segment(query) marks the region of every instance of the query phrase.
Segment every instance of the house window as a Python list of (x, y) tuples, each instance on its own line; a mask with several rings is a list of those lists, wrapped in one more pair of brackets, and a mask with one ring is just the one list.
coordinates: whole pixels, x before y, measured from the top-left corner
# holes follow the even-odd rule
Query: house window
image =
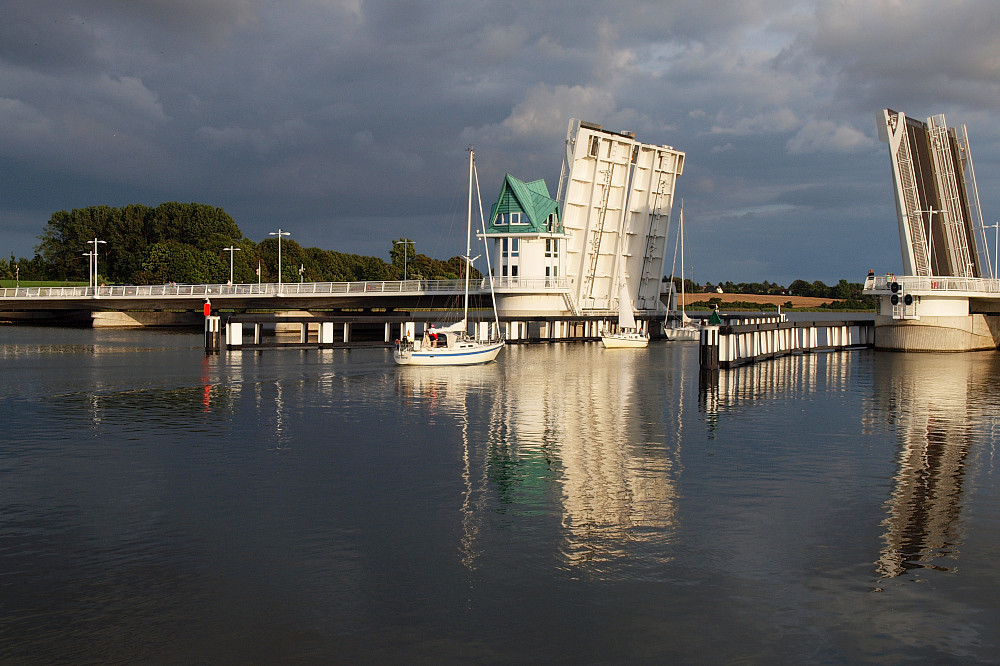
[(502, 238), (501, 258), (502, 276), (507, 276), (508, 274), (512, 277), (518, 276), (519, 252), (519, 238)]

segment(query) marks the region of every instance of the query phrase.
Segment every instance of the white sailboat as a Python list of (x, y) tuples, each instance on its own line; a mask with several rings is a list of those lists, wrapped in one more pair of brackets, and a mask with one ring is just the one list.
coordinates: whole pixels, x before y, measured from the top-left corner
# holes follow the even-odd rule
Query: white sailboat
[[(466, 262), (463, 303), (463, 317), (460, 321), (438, 329), (433, 325), (423, 333), (422, 340), (398, 340), (393, 355), (395, 363), (402, 365), (441, 366), (472, 365), (494, 361), (505, 344), (503, 338), (480, 340), (467, 334), (470, 272), (473, 259), (471, 255), (472, 202), (474, 165), (474, 151), (469, 147), (469, 190), (468, 201)], [(499, 322), (496, 316), (495, 297), (490, 280), (491, 298), (497, 332), (499, 336)]]
[(647, 333), (638, 329), (635, 321), (627, 286), (623, 279), (620, 287), (619, 298), (618, 330), (614, 333), (602, 332), (601, 341), (605, 348), (640, 348), (648, 346), (649, 338)]
[[(678, 226), (678, 238), (675, 247), (675, 258), (678, 244), (679, 245), (681, 258), (681, 271), (680, 314), (674, 309), (668, 310), (664, 326), (664, 336), (669, 341), (688, 341), (700, 339), (700, 325), (686, 315), (685, 302), (684, 235), (684, 216), (682, 203)], [(671, 276), (671, 291), (673, 295), (673, 281)]]

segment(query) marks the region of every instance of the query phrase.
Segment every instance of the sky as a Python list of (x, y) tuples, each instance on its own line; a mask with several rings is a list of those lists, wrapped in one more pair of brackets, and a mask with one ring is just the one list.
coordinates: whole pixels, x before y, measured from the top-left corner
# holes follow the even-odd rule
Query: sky
[(53, 212), (89, 206), (197, 202), (225, 208), (247, 236), (258, 243), (280, 227), (302, 246), (388, 258), (393, 238), (413, 238), (417, 251), (442, 260), (463, 253), (466, 147), (473, 144), (486, 209), (497, 197), (505, 172), (525, 181), (543, 178), (555, 196), (569, 121), (576, 118), (686, 152), (685, 170), (675, 191), (685, 208), (688, 277), (700, 282), (862, 281), (868, 270), (900, 272), (901, 262), (888, 148), (877, 140), (875, 115), (886, 106), (920, 119), (943, 113), (951, 126), (967, 125), (986, 225), (1000, 217), (1000, 4), (993, 0), (802, 0), (555, 2), (302, 0), (0, 0), (0, 253), (30, 257)]

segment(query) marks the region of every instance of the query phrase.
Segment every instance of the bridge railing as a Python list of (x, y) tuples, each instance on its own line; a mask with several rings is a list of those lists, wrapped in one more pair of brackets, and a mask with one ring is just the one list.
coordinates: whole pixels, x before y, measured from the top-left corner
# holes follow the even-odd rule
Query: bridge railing
[(987, 278), (968, 278), (948, 276), (934, 276), (930, 277), (916, 276), (903, 276), (888, 275), (871, 277), (865, 281), (864, 292), (890, 292), (893, 281), (901, 286), (907, 291), (942, 292), (1000, 293), (1000, 280)]
[[(153, 297), (160, 298), (181, 297), (258, 296), (277, 295), (286, 296), (303, 295), (439, 293), (462, 293), (465, 280), (397, 280), (387, 281), (273, 283), (217, 284), (116, 285), (92, 287), (24, 287), (0, 289), (0, 298), (55, 299), (98, 297)], [(494, 277), (494, 289), (522, 289), (536, 291), (559, 291), (569, 288), (566, 278), (526, 278)], [(474, 293), (489, 292), (489, 283), (484, 279), (472, 281), (469, 289)]]

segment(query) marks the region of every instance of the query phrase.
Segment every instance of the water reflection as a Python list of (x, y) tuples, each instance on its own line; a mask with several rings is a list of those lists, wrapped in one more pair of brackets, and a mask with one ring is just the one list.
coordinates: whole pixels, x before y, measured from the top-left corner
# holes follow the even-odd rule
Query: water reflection
[[(995, 433), (1000, 411), (988, 398), (1000, 391), (1000, 355), (993, 352), (956, 354), (904, 354), (865, 352), (848, 352), (831, 354), (790, 356), (755, 365), (700, 375), (699, 407), (706, 415), (709, 437), (714, 437), (720, 415), (761, 405), (761, 401), (799, 399), (821, 392), (827, 396), (859, 384), (861, 380), (871, 385), (871, 399), (865, 400), (860, 433), (870, 435), (874, 421), (882, 420), (895, 432), (898, 444), (882, 528), (882, 547), (875, 566), (879, 577), (890, 578), (924, 569), (955, 571), (963, 539), (961, 513), (965, 503), (970, 470), (983, 468), (969, 463), (982, 439), (988, 456), (995, 450)], [(861, 354), (871, 363), (857, 361)]]
[[(639, 389), (640, 376), (648, 378), (648, 354), (606, 352), (596, 345), (555, 345), (548, 348), (508, 347), (503, 362), (475, 368), (424, 369), (407, 367), (398, 372), (398, 390), (404, 397), (424, 403), (432, 419), (449, 418), (458, 425), (463, 453), (463, 561), (474, 567), (477, 554), (475, 543), (490, 492), (496, 495), (495, 511), (530, 517), (538, 507), (556, 502), (561, 509), (562, 558), (569, 567), (588, 569), (592, 574), (611, 574), (608, 568), (629, 558), (629, 567), (662, 562), (669, 554), (660, 547), (671, 539), (677, 523), (677, 478), (680, 472), (680, 432), (667, 432), (660, 394)], [(672, 418), (679, 429), (680, 411)]]
[(959, 354), (879, 354), (873, 403), (877, 412), (883, 413), (897, 432), (899, 447), (892, 491), (886, 506), (887, 516), (884, 521), (883, 548), (876, 566), (882, 577), (895, 577), (915, 569), (928, 568), (946, 571), (955, 571), (963, 537), (961, 516), (969, 471), (968, 458), (982, 432), (984, 419), (988, 420), (992, 433), (997, 419), (996, 408), (984, 405), (983, 396), (996, 395), (1000, 362), (994, 352)]
[(799, 398), (815, 394), (821, 390), (842, 390), (853, 381), (853, 373), (857, 366), (853, 361), (860, 352), (853, 351), (791, 355), (726, 370), (701, 371), (699, 383), (699, 405), (709, 418), (708, 422), (711, 430), (721, 412), (733, 410), (767, 399), (792, 397)]

